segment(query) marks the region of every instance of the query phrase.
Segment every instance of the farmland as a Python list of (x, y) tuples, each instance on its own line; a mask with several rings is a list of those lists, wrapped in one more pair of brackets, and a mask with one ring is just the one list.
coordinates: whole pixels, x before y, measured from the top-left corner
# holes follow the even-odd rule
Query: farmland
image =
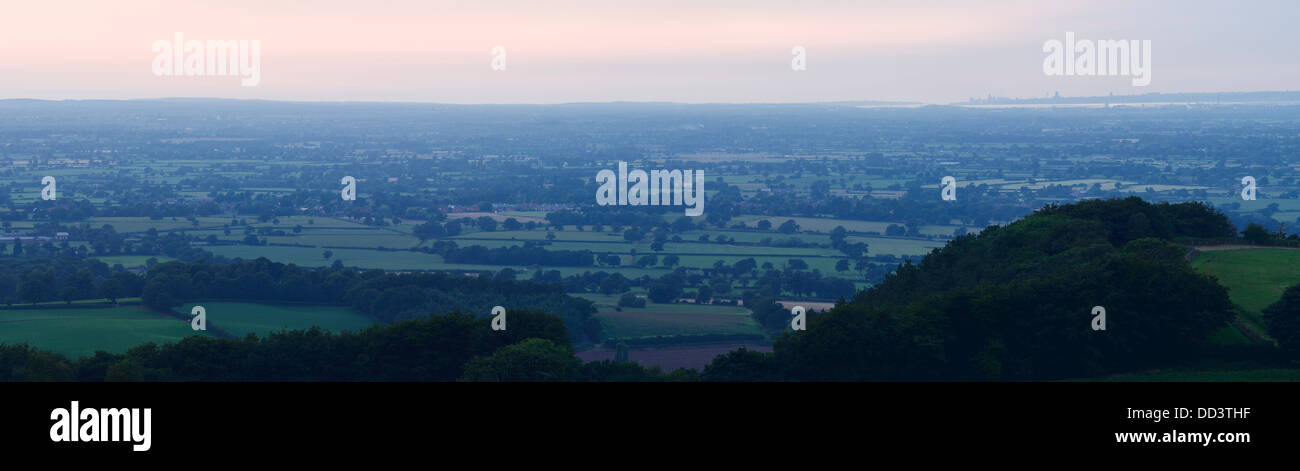
[(208, 323), (236, 337), (243, 337), (251, 333), (261, 336), (280, 330), (296, 330), (317, 327), (333, 332), (348, 331), (357, 331), (371, 325), (373, 321), (347, 307), (313, 305), (277, 304), (233, 302), (197, 302), (184, 305), (179, 312), (190, 313), (193, 306), (200, 305), (205, 308)]
[(120, 353), (131, 347), (147, 342), (165, 343), (174, 342), (191, 335), (206, 335), (191, 329), (189, 322), (144, 309), (137, 305), (112, 308), (72, 308), (8, 309), (0, 310), (0, 339), (8, 344), (25, 343), (73, 357), (89, 355), (99, 350), (115, 353)]
[[(163, 100), (112, 110), (114, 127), (92, 124), (102, 103), (75, 103), (76, 113), (47, 103), (0, 103), (0, 166), (0, 257), (12, 270), (0, 277), (0, 298), (37, 309), (8, 309), (0, 338), (83, 355), (102, 343), (114, 352), (143, 341), (172, 341), (190, 334), (184, 321), (128, 308), (81, 309), (113, 297), (183, 312), (202, 304), (216, 333), (237, 337), (314, 326), (337, 332), (442, 312), (468, 297), (452, 286), (478, 286), (472, 305), (476, 314), (514, 293), (551, 290), (510, 308), (567, 309), (577, 314), (565, 319), (573, 348), (592, 358), (607, 356), (615, 344), (628, 343), (632, 360), (698, 368), (728, 348), (771, 345), (792, 305), (824, 308), (881, 283), (901, 263), (915, 264), (952, 240), (1022, 219), (1044, 206), (1131, 197), (1149, 203), (1206, 202), (1228, 219), (1203, 231), (1224, 239), (1254, 223), (1280, 235), (1300, 217), (1300, 183), (1293, 175), (1294, 109), (1269, 109), (1265, 120), (1240, 110), (1066, 110), (1009, 112), (965, 109), (880, 110), (817, 104), (768, 108), (637, 105), (465, 109), (416, 106), (217, 103), (238, 112)], [(1254, 347), (1264, 329), (1258, 313), (1300, 278), (1298, 251), (1263, 249), (1202, 253), (1191, 263), (1229, 288), (1237, 323), (1208, 333), (1213, 346)], [(705, 172), (706, 211), (691, 217), (680, 207), (601, 204), (594, 175), (622, 162), (635, 169), (678, 169)], [(1168, 224), (1136, 217), (1112, 222), (1117, 237), (1168, 229)], [(382, 272), (450, 272), (452, 277), (418, 275), (428, 286), (401, 286)], [(1258, 201), (1240, 197), (1243, 174), (1261, 182)], [(45, 176), (58, 178), (58, 199), (40, 196)], [(941, 198), (941, 180), (956, 178), (956, 199)], [(356, 180), (355, 200), (339, 192), (344, 176)], [(10, 117), (37, 114), (40, 125)]]

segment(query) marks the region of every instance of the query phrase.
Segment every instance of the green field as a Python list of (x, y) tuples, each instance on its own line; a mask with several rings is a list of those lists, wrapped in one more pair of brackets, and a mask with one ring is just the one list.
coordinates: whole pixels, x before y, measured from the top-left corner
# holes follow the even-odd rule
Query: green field
[(198, 217), (199, 226), (195, 226), (185, 218), (173, 218), (169, 217), (156, 220), (145, 217), (93, 217), (86, 220), (89, 225), (97, 228), (107, 224), (112, 226), (118, 233), (144, 232), (152, 228), (161, 231), (176, 229), (190, 229), (198, 227), (205, 227), (220, 226), (229, 222), (229, 218)]
[[(1190, 264), (1199, 271), (1215, 277), (1220, 284), (1228, 288), (1230, 300), (1238, 306), (1238, 319), (1252, 329), (1268, 338), (1267, 331), (1261, 316), (1262, 310), (1278, 300), (1286, 289), (1300, 282), (1300, 250), (1277, 248), (1253, 248), (1249, 249), (1209, 251), (1199, 253)], [(1234, 328), (1225, 328), (1215, 333), (1211, 340), (1217, 343), (1237, 343), (1250, 341)]]
[(174, 342), (190, 335), (204, 335), (191, 329), (190, 324), (183, 320), (166, 316), (138, 307), (118, 307), (112, 308), (0, 309), (0, 341), (7, 344), (26, 343), (39, 348), (51, 350), (72, 357), (91, 355), (97, 350), (120, 353), (131, 347), (147, 342)]
[[(649, 238), (638, 243), (627, 242), (617, 233), (568, 230), (550, 232), (555, 236), (547, 250), (588, 250), (598, 254), (611, 254), (622, 255), (623, 269), (600, 266), (577, 268), (557, 268), (566, 275), (591, 271), (622, 272), (626, 276), (661, 276), (667, 271), (660, 265), (653, 265), (647, 270), (626, 267), (635, 263), (636, 259), (648, 255), (666, 256), (678, 255), (680, 266), (691, 268), (711, 268), (715, 262), (721, 260), (729, 264), (751, 257), (761, 265), (767, 261), (779, 268), (792, 258), (802, 259), (813, 269), (818, 269), (825, 275), (860, 281), (860, 275), (855, 271), (839, 272), (834, 269), (836, 262), (846, 258), (841, 252), (828, 248), (806, 247), (777, 247), (750, 245), (721, 244), (714, 242), (702, 243), (697, 240), (700, 235), (709, 235), (712, 240), (722, 234), (739, 242), (755, 243), (765, 238), (780, 240), (794, 237), (808, 243), (830, 244), (829, 235), (804, 233), (791, 235), (762, 231), (691, 231), (681, 234), (683, 242), (668, 242), (662, 251), (651, 251)], [(861, 236), (850, 236), (846, 239), (852, 243), (862, 242), (868, 244), (868, 254), (876, 255), (914, 256), (927, 254), (934, 249), (942, 246), (944, 242), (919, 239)], [(474, 232), (447, 239), (461, 246), (481, 245), (490, 248), (522, 245), (527, 241), (545, 240), (547, 232), (543, 230), (519, 231)], [(485, 269), (480, 266), (467, 266), (431, 264), (430, 269)]]
[[(416, 237), (387, 231), (373, 230), (332, 230), (336, 233), (323, 233), (330, 230), (314, 230), (304, 229), (303, 234), (292, 236), (269, 236), (263, 237), (270, 243), (309, 245), (323, 247), (359, 247), (409, 248), (418, 245), (420, 241)], [(244, 238), (241, 232), (238, 237), (226, 237), (218, 236), (219, 239), (238, 240)]]
[(422, 270), (435, 269), (437, 265), (441, 265), (440, 257), (429, 254), (405, 251), (384, 251), (357, 249), (330, 249), (333, 253), (331, 259), (324, 259), (323, 252), (328, 249), (296, 247), (235, 245), (236, 246), (217, 246), (207, 247), (212, 253), (231, 258), (238, 257), (247, 260), (253, 260), (260, 257), (265, 257), (272, 261), (308, 267), (329, 266), (335, 260), (341, 260), (344, 265), (365, 268), (375, 268), (391, 270)]
[[(304, 246), (260, 245), (199, 245), (217, 255), (248, 260), (264, 257), (274, 261), (308, 267), (330, 266), (336, 259), (350, 267), (393, 270), (497, 271), (509, 267), (521, 272), (531, 272), (532, 267), (517, 265), (447, 264), (438, 255), (400, 250), (412, 247), (431, 245), (434, 241), (421, 242), (409, 232), (422, 221), (408, 219), (401, 224), (385, 226), (364, 225), (352, 220), (324, 217), (286, 216), (274, 221), (260, 222), (251, 214), (232, 217), (200, 217), (198, 226), (182, 218), (109, 217), (91, 218), (91, 225), (112, 224), (121, 232), (142, 232), (150, 228), (181, 231), (201, 239), (212, 237), (226, 242), (243, 241), (249, 228), (270, 228), (286, 235), (256, 234), (263, 242)], [(861, 274), (853, 270), (839, 272), (834, 269), (836, 262), (846, 258), (838, 250), (822, 247), (777, 247), (757, 245), (767, 238), (775, 243), (794, 238), (810, 244), (830, 245), (830, 237), (824, 233), (811, 232), (788, 235), (772, 231), (736, 230), (695, 230), (673, 235), (681, 237), (682, 242), (668, 242), (659, 253), (652, 251), (649, 237), (639, 242), (629, 242), (611, 228), (596, 232), (588, 225), (580, 232), (575, 225), (561, 231), (543, 229), (510, 231), (480, 231), (468, 225), (462, 235), (441, 239), (454, 241), (461, 246), (481, 245), (490, 248), (521, 245), (527, 241), (546, 241), (548, 235), (554, 238), (546, 248), (553, 250), (587, 250), (600, 254), (622, 255), (622, 266), (548, 267), (543, 269), (559, 269), (565, 276), (586, 271), (618, 272), (630, 277), (661, 276), (669, 270), (659, 264), (644, 269), (635, 267), (636, 259), (646, 255), (678, 255), (680, 266), (698, 269), (710, 268), (720, 260), (730, 264), (752, 257), (760, 264), (770, 263), (779, 268), (792, 258), (802, 259), (825, 276), (842, 277), (860, 283)], [(943, 241), (908, 238), (850, 236), (848, 241), (868, 243), (869, 254), (903, 256), (924, 254), (941, 245)], [(143, 268), (150, 256), (128, 255), (95, 256), (109, 265), (120, 264), (129, 268)], [(884, 230), (885, 222), (840, 221), (856, 230)], [(831, 219), (797, 218), (811, 229), (829, 231)], [(719, 236), (724, 236), (745, 245), (714, 242)], [(957, 226), (935, 226), (937, 233), (947, 233)], [(248, 225), (227, 226), (232, 219), (246, 221)], [(322, 254), (328, 249), (334, 255), (327, 260)], [(708, 235), (710, 242), (699, 242), (701, 235)], [(157, 256), (159, 262), (170, 261), (169, 257)], [(365, 250), (372, 247), (398, 250)]]
[(1233, 302), (1250, 311), (1259, 312), (1279, 299), (1284, 291), (1291, 286), (1300, 283), (1300, 250), (1277, 248), (1210, 251), (1200, 253), (1192, 261), (1192, 266), (1202, 272), (1214, 276), (1221, 284), (1229, 289), (1229, 295)]
[(299, 304), (275, 304), (228, 302), (200, 302), (185, 304), (178, 312), (190, 313), (194, 305), (202, 305), (206, 311), (207, 323), (239, 338), (251, 333), (261, 336), (283, 329), (294, 330), (316, 327), (335, 332), (347, 330), (356, 331), (371, 325), (374, 321), (348, 307)]

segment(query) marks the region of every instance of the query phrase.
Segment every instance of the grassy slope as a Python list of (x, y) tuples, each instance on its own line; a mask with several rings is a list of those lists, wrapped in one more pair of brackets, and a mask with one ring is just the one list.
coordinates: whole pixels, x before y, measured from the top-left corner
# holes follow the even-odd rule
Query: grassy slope
[(1300, 282), (1300, 250), (1273, 248), (1210, 251), (1199, 254), (1192, 260), (1192, 266), (1202, 272), (1213, 276), (1224, 286), (1228, 288), (1230, 298), (1239, 308), (1239, 319), (1258, 332), (1266, 332), (1260, 312), (1265, 308), (1280, 299), (1284, 290)]
[[(1201, 272), (1215, 276), (1221, 284), (1228, 288), (1231, 300), (1238, 306), (1240, 319), (1258, 331), (1265, 332), (1258, 312), (1278, 300), (1285, 289), (1300, 282), (1300, 250), (1262, 248), (1252, 249), (1213, 251), (1199, 253), (1190, 264)], [(1088, 379), (1084, 381), (1300, 381), (1300, 369), (1261, 369), (1239, 370), (1228, 368), (1192, 367), (1128, 374), (1102, 378)], [(1250, 341), (1236, 329), (1224, 329), (1215, 334), (1214, 341), (1224, 343), (1244, 343)]]
[(1222, 285), (1228, 288), (1231, 300), (1246, 309), (1258, 313), (1280, 298), (1285, 289), (1300, 282), (1300, 250), (1273, 248), (1256, 249), (1230, 250), (1205, 252), (1197, 255), (1192, 262), (1192, 266), (1202, 272), (1216, 277)]

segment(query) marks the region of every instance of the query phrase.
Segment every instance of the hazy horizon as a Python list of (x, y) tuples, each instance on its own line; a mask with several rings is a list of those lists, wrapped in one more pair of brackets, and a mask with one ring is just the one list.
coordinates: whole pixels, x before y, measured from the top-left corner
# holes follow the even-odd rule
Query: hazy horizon
[[(582, 101), (543, 103), (502, 102), (498, 103), (461, 103), (434, 101), (403, 100), (319, 99), (238, 98), (211, 96), (161, 96), (155, 97), (120, 98), (44, 98), (22, 97), (0, 97), (0, 101), (84, 102), (97, 101), (183, 101), (187, 100), (202, 101), (207, 100), (282, 103), (329, 104), (391, 104), (473, 106), (534, 106), (643, 104), (644, 105), (662, 104), (669, 105), (811, 105), (856, 104), (879, 104), (883, 107), (894, 105), (939, 106), (964, 104), (965, 100), (945, 103), (910, 100), (839, 100), (770, 102), (762, 101), (740, 102), (698, 102), (655, 100), (630, 100)], [(1215, 91), (1193, 92), (1176, 92), (1182, 94), (1247, 93), (1296, 92), (1292, 90), (1251, 90), (1237, 92)], [(1038, 99), (1044, 97), (1014, 96), (994, 96), (995, 99), (1025, 100)], [(1100, 95), (1078, 96), (1060, 95), (1060, 99), (1075, 99), (1101, 97)], [(1116, 94), (1115, 97), (1135, 97), (1139, 95), (1122, 95)]]
[[(467, 104), (548, 104), (595, 102), (788, 103), (902, 101), (942, 104), (990, 95), (1019, 98), (1167, 93), (1289, 90), (1300, 81), (1300, 51), (1284, 41), (1290, 19), (1300, 16), (1300, 4), (1270, 0), (1225, 6), (1215, 1), (1149, 2), (1087, 1), (1049, 4), (1007, 0), (988, 2), (821, 2), (792, 6), (782, 2), (670, 2), (648, 5), (579, 1), (547, 6), (521, 2), (392, 2), (356, 6), (334, 0), (305, 6), (286, 2), (149, 1), (129, 9), (79, 0), (12, 6), (0, 23), (0, 97), (44, 99), (148, 99), (172, 97), (244, 98), (283, 101), (341, 101)], [(1148, 40), (1152, 42), (1151, 83), (1134, 87), (1127, 76), (1048, 76), (1043, 73), (1044, 41), (1061, 40), (1072, 31), (1078, 40)], [(171, 40), (177, 32), (187, 40), (244, 40), (260, 42), (259, 84), (241, 87), (238, 77), (155, 76), (153, 43)], [(804, 47), (806, 70), (792, 70), (792, 47)], [(505, 47), (505, 70), (492, 70), (495, 46)]]

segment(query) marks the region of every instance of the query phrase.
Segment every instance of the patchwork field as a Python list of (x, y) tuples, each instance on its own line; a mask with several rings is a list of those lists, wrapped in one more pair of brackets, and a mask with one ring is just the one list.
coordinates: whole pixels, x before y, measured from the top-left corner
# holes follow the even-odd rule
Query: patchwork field
[[(793, 220), (800, 226), (800, 230), (828, 233), (838, 226), (843, 226), (848, 232), (875, 232), (884, 234), (887, 227), (892, 224), (903, 224), (900, 222), (896, 223), (877, 221), (864, 221), (821, 218), (748, 215), (734, 218), (735, 222), (744, 221), (748, 227), (754, 227), (761, 220), (769, 220), (775, 228), (787, 220)], [(950, 236), (960, 226), (954, 225), (921, 225), (919, 228), (922, 234), (938, 236)], [(977, 231), (984, 228), (969, 226), (967, 231)]]
[[(214, 246), (206, 248), (216, 254), (231, 258), (236, 257), (251, 260), (262, 257), (281, 263), (291, 263), (306, 267), (329, 266), (336, 260), (341, 260), (344, 265), (365, 268), (375, 268), (391, 270), (421, 270), (432, 269), (441, 263), (441, 259), (435, 255), (405, 251), (386, 251), (355, 249), (328, 249), (305, 247), (259, 246), (234, 245), (236, 246)], [(323, 257), (324, 250), (332, 250), (332, 257), (328, 259)]]

